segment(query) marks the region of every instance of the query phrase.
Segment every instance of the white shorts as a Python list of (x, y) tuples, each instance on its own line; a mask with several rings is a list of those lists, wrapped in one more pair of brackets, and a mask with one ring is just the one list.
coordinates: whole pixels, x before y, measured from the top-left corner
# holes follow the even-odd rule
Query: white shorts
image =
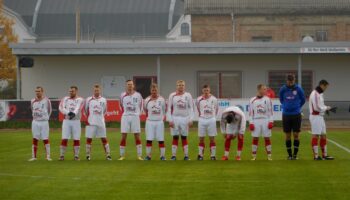
[(49, 125), (48, 121), (39, 121), (33, 120), (32, 123), (32, 132), (33, 138), (38, 139), (45, 140), (49, 139)]
[(311, 130), (312, 134), (317, 135), (325, 135), (326, 133), (326, 126), (325, 121), (323, 116), (317, 115), (310, 115), (309, 119), (311, 124)]
[(151, 141), (155, 140), (160, 141), (164, 141), (164, 122), (162, 121), (155, 121), (147, 120), (146, 123), (145, 128), (146, 136), (146, 140)]
[(199, 118), (198, 123), (198, 136), (201, 137), (205, 137), (207, 135), (211, 137), (215, 136), (217, 135), (216, 118), (208, 118), (210, 119), (204, 118)]
[(62, 129), (62, 139), (67, 139), (80, 140), (81, 134), (81, 125), (80, 120), (69, 120), (65, 119), (63, 120)]
[(267, 137), (271, 137), (271, 133), (272, 131), (268, 127), (270, 121), (267, 119), (254, 119), (253, 122), (255, 129), (256, 130), (252, 131), (252, 137), (261, 137), (259, 136)]
[[(226, 134), (231, 135), (238, 135), (239, 133), (239, 125), (237, 124), (229, 123), (231, 124), (227, 124), (226, 127)], [(241, 134), (244, 135), (244, 133)]]
[(140, 117), (138, 116), (130, 115), (128, 116), (122, 116), (121, 121), (121, 133), (139, 133), (141, 132), (140, 121)]
[(173, 136), (177, 136), (179, 135), (184, 136), (188, 136), (189, 131), (189, 127), (188, 124), (190, 121), (188, 117), (173, 117), (174, 128), (171, 128), (171, 135)]
[(87, 127), (86, 125), (85, 134), (86, 138), (95, 138), (93, 137), (100, 138), (106, 138), (106, 127), (104, 126), (88, 125)]

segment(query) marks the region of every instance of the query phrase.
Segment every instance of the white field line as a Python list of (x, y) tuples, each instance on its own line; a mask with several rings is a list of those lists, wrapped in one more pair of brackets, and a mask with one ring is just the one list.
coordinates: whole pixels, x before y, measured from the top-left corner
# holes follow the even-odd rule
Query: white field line
[[(350, 149), (344, 146), (343, 146), (331, 139), (327, 138), (327, 142), (328, 141), (341, 149), (342, 149), (348, 153), (350, 153)], [(311, 131), (307, 131), (311, 134), (312, 134)]]

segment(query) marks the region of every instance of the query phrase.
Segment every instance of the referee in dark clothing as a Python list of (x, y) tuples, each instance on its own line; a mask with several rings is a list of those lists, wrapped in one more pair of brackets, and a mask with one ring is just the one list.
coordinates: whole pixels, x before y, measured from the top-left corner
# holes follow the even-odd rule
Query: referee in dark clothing
[[(302, 118), (301, 114), (302, 108), (305, 103), (305, 95), (303, 89), (299, 85), (295, 83), (295, 76), (291, 74), (287, 75), (286, 85), (282, 86), (280, 90), (279, 95), (280, 101), (282, 105), (282, 113), (283, 129), (285, 133), (286, 137), (286, 146), (288, 154), (288, 160), (296, 160), (300, 143), (299, 139), (299, 135), (301, 131), (301, 124)], [(294, 152), (292, 152), (292, 132), (294, 140), (293, 142), (294, 146)]]

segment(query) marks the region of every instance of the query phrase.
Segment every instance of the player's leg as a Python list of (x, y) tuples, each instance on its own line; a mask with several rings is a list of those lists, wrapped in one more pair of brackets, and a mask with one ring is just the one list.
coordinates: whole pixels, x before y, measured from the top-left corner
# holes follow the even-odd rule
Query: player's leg
[(139, 116), (131, 116), (131, 132), (134, 133), (135, 142), (137, 151), (137, 154), (138, 160), (143, 160), (142, 155), (142, 144), (140, 134), (141, 133), (140, 118)]
[(162, 160), (166, 160), (165, 155), (165, 151), (164, 134), (164, 123), (165, 122), (161, 121), (157, 123), (159, 124), (158, 125), (156, 129), (156, 138), (158, 141), (160, 152), (160, 159)]
[(143, 160), (142, 155), (142, 144), (141, 140), (140, 133), (134, 133), (135, 143), (136, 144), (137, 154), (138, 160)]
[(265, 148), (267, 155), (268, 160), (271, 161), (272, 159), (272, 146), (271, 141), (272, 131), (273, 130), (269, 129), (269, 121), (267, 120), (263, 123), (262, 130), (262, 134), (264, 138), (265, 144)]
[(241, 155), (243, 148), (244, 139), (244, 135), (243, 134), (239, 134), (238, 132), (237, 137), (237, 141), (238, 139), (237, 146), (237, 151), (236, 160), (241, 160)]
[(96, 126), (92, 126), (88, 125), (88, 127), (87, 125), (85, 129), (86, 143), (86, 158), (89, 162), (91, 159), (91, 155), (92, 143), (92, 139), (94, 136), (95, 131), (96, 133)]
[(256, 160), (257, 151), (258, 147), (259, 137), (252, 137), (252, 159), (250, 160)]
[(318, 134), (314, 134), (313, 132), (312, 137), (312, 139), (311, 144), (314, 156), (314, 160), (321, 160), (321, 158), (318, 153), (318, 148), (319, 150), (318, 144), (319, 136)]
[(262, 126), (260, 122), (257, 120), (255, 120), (253, 124), (255, 125), (254, 130), (251, 132), (252, 136), (252, 159), (250, 160), (256, 160), (256, 157), (258, 148), (259, 138), (261, 134), (262, 130)]
[(208, 127), (208, 133), (210, 142), (210, 146), (211, 160), (216, 160), (216, 145), (215, 136), (217, 135), (216, 120), (217, 119), (213, 118), (210, 123)]
[(41, 137), (43, 141), (45, 149), (46, 154), (46, 158), (48, 161), (52, 161), (50, 154), (50, 150), (49, 133), (49, 125), (48, 121), (45, 121), (41, 122)]
[(296, 161), (298, 153), (300, 144), (300, 137), (299, 137), (301, 130), (301, 124), (302, 122), (301, 115), (297, 115), (296, 117), (295, 115), (292, 123), (293, 133), (293, 144), (294, 148), (293, 155), (293, 159), (295, 159)]
[(179, 124), (177, 118), (174, 117), (173, 119), (174, 125), (172, 129), (171, 127), (171, 134), (173, 138), (172, 139), (172, 155), (171, 160), (176, 160), (177, 148), (178, 148), (179, 134)]
[(60, 156), (59, 160), (63, 161), (64, 159), (65, 154), (68, 143), (68, 139), (70, 138), (71, 128), (68, 120), (63, 120), (62, 127), (62, 138), (60, 148)]
[(200, 160), (203, 160), (205, 145), (205, 137), (201, 136), (199, 138), (198, 152), (199, 150), (198, 154), (198, 158), (196, 159)]
[(106, 156), (106, 160), (112, 160), (111, 155), (111, 153), (109, 143), (107, 138), (107, 134), (106, 127), (104, 126), (103, 127), (99, 127), (95, 128), (97, 129), (96, 133), (96, 137), (101, 138), (102, 145)]
[(226, 133), (225, 141), (224, 145), (225, 143), (224, 148), (225, 146), (224, 153), (224, 157), (223, 155), (222, 160), (228, 160), (230, 149), (231, 143), (231, 139), (232, 141), (235, 137), (236, 136), (232, 133)]
[(33, 161), (37, 160), (37, 152), (39, 136), (40, 136), (39, 131), (40, 131), (36, 121), (32, 121), (32, 157), (27, 161)]
[(320, 125), (321, 129), (320, 144), (321, 149), (322, 153), (322, 158), (325, 160), (334, 160), (334, 157), (328, 155), (327, 148), (327, 142), (326, 129), (326, 125), (323, 117), (320, 116)]
[(188, 120), (183, 119), (181, 124), (181, 128), (180, 132), (181, 136), (182, 145), (184, 153), (184, 160), (190, 160), (189, 157), (189, 150), (188, 141), (187, 137), (189, 132)]
[(80, 145), (81, 129), (81, 124), (79, 120), (72, 120), (72, 126), (73, 142), (74, 156), (74, 160), (78, 161), (80, 160), (79, 156), (80, 152)]
[(288, 156), (288, 160), (292, 160), (293, 159), (292, 150), (292, 146), (291, 137), (292, 133), (291, 132), (292, 130), (290, 120), (290, 116), (283, 115), (282, 120), (283, 126), (283, 130), (285, 134), (285, 145), (287, 150)]
[(121, 121), (121, 133), (120, 150), (120, 156), (119, 160), (124, 160), (125, 158), (125, 152), (127, 136), (127, 133), (131, 131), (131, 123), (127, 116), (122, 116)]
[(145, 127), (146, 137), (146, 155), (145, 160), (151, 160), (152, 147), (152, 143), (154, 139), (156, 129), (155, 128), (155, 124), (151, 122), (153, 121), (147, 120), (146, 123)]
[(199, 118), (198, 125), (198, 135), (199, 139), (198, 150), (198, 155), (197, 160), (203, 160), (204, 151), (205, 147), (205, 136), (207, 132), (207, 127), (205, 123), (205, 119)]

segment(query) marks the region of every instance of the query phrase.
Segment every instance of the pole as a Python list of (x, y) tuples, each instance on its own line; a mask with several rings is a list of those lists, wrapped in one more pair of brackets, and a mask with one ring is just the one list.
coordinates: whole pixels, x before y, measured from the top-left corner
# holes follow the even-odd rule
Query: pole
[(301, 87), (302, 83), (302, 56), (300, 53), (298, 56), (298, 83)]

